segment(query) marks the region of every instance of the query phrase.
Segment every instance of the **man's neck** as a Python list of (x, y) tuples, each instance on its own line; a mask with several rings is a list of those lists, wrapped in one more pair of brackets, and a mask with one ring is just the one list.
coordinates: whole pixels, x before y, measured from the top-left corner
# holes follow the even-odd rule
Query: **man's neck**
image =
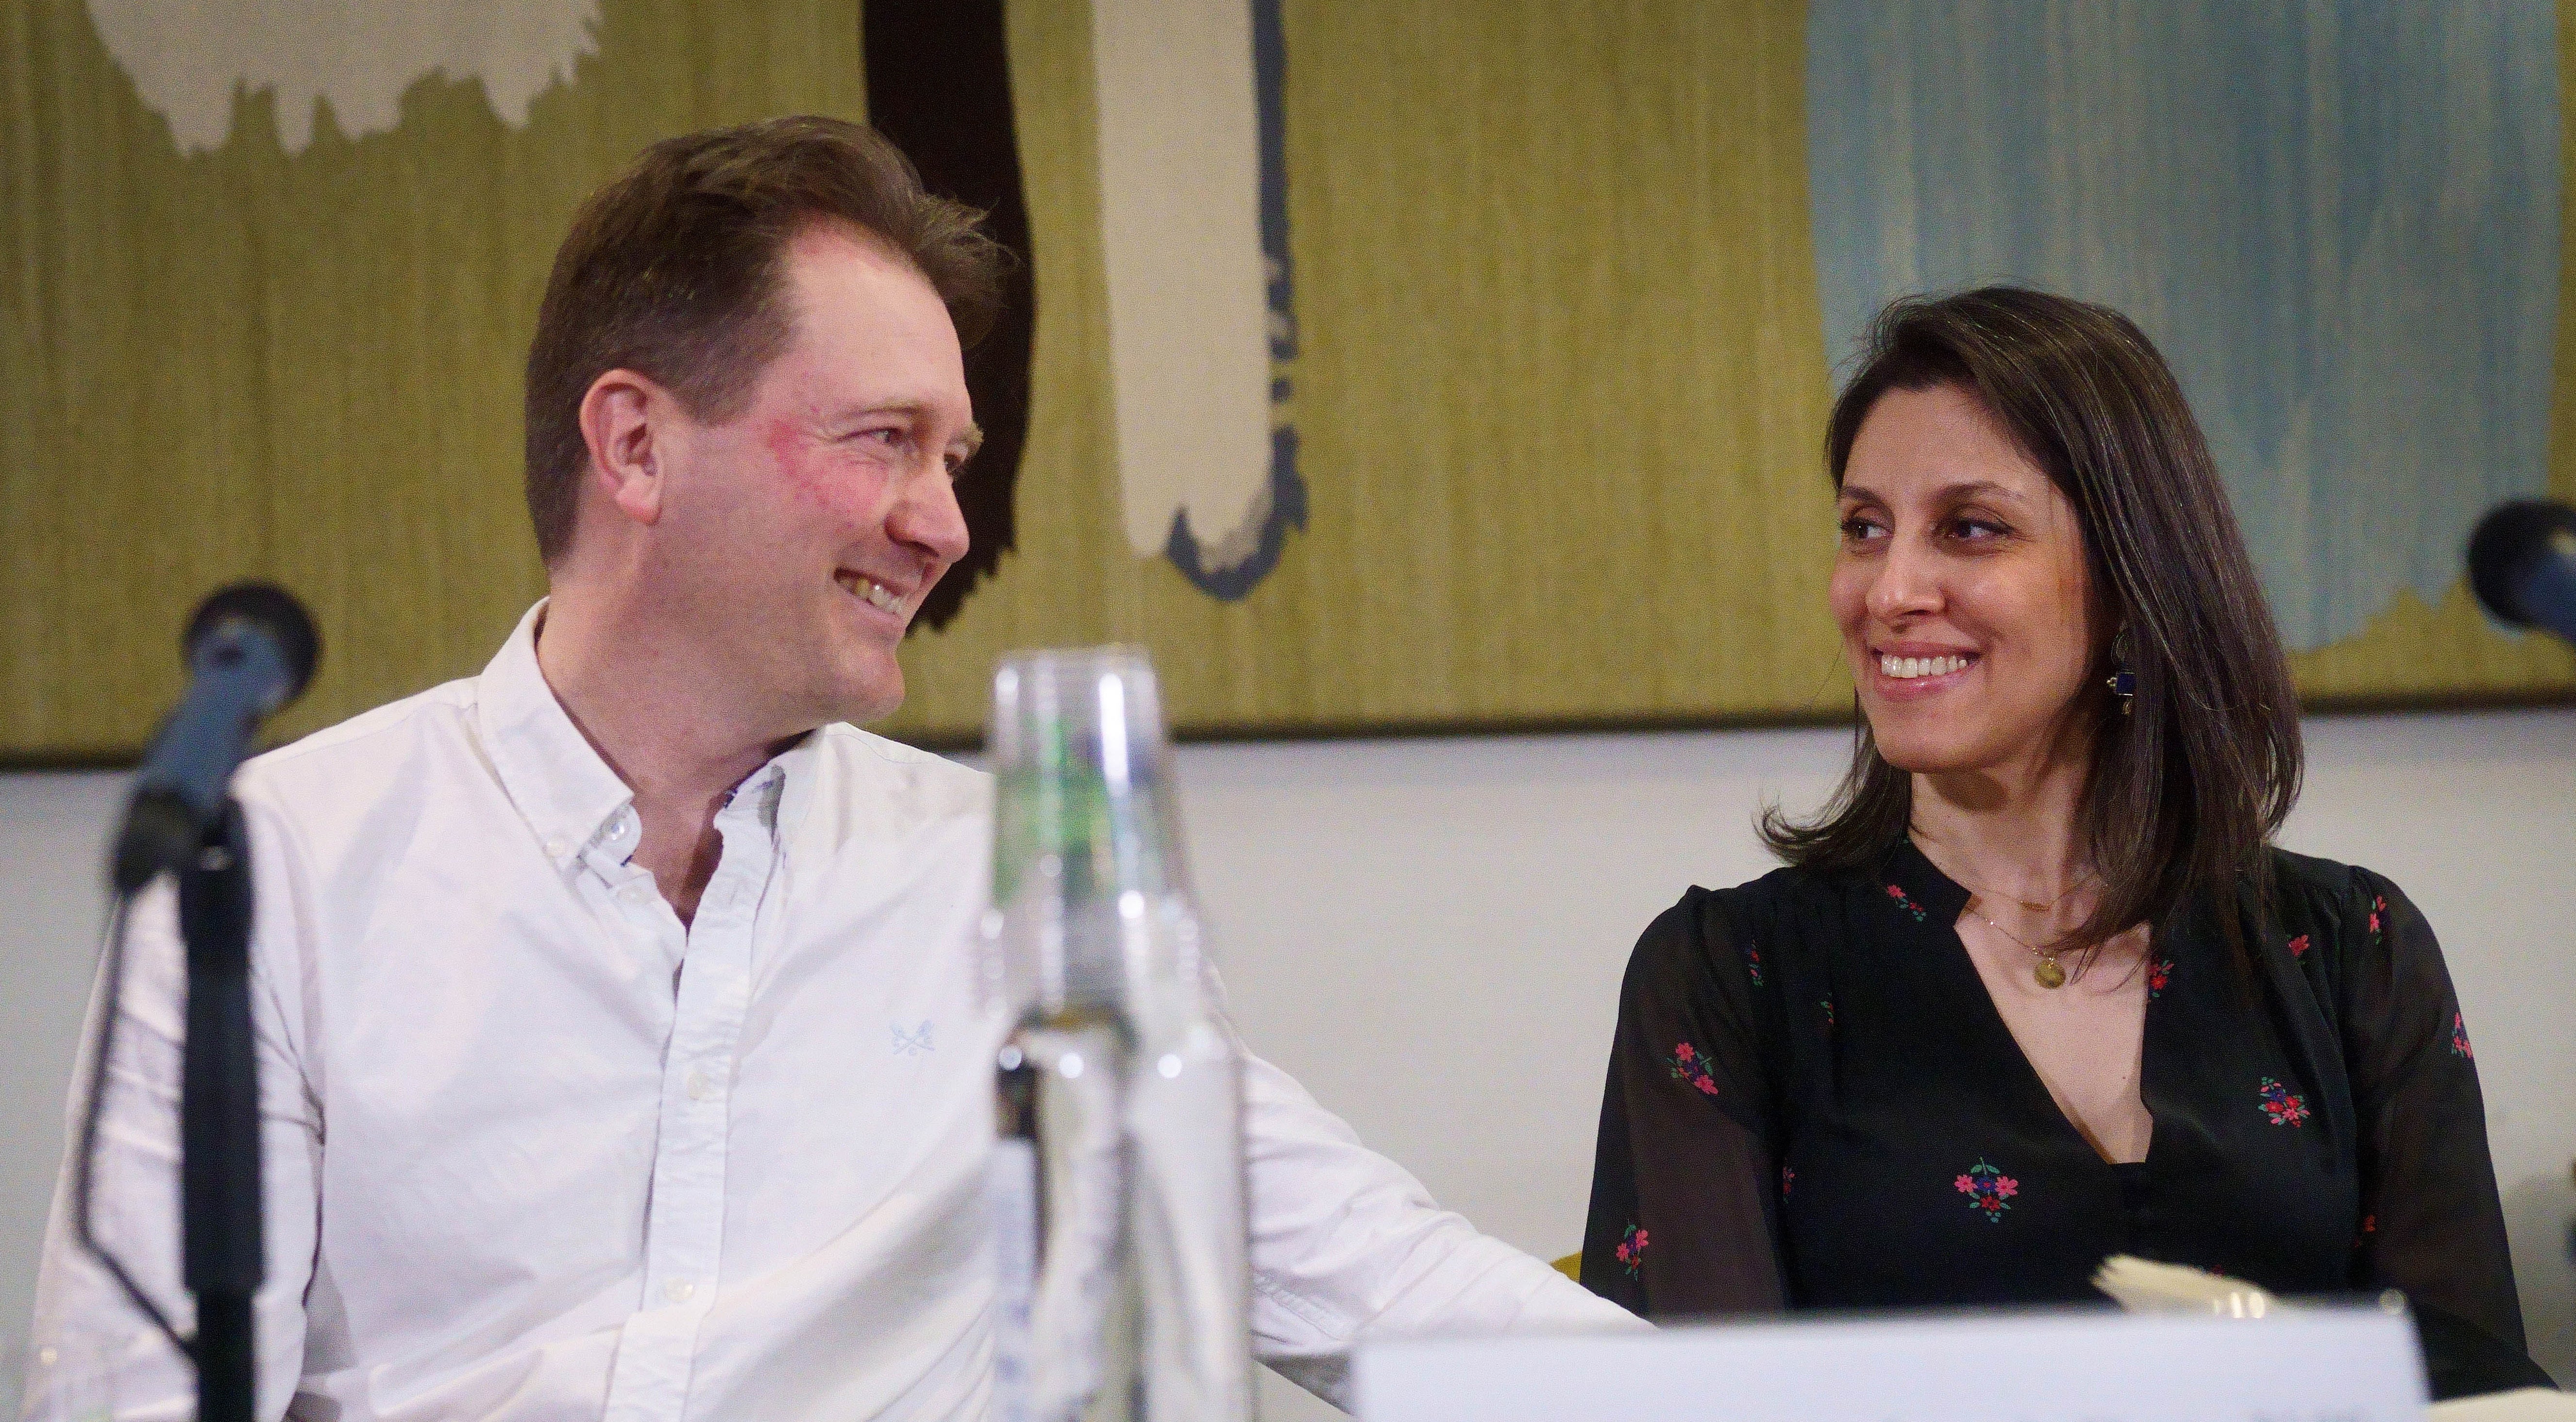
[(558, 588), (539, 627), (536, 655), (547, 686), (587, 741), (632, 793), (641, 831), (634, 861), (654, 873), (658, 888), (685, 923), (690, 919), (722, 851), (713, 820), (731, 791), (793, 739), (746, 723), (738, 707), (727, 702), (728, 680), (661, 636), (658, 619), (620, 616), (615, 605)]

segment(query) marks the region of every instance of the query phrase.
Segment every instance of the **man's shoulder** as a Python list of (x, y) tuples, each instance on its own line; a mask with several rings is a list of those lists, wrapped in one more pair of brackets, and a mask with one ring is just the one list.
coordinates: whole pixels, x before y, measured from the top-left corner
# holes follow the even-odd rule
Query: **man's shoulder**
[(982, 771), (943, 756), (843, 723), (831, 723), (818, 730), (819, 754), (828, 767), (836, 799), (848, 805), (871, 801), (880, 813), (887, 811), (921, 822), (984, 817), (991, 811), (992, 778)]
[(249, 793), (284, 799), (315, 791), (342, 798), (357, 783), (393, 767), (415, 762), (422, 751), (433, 742), (460, 742), (471, 735), (469, 724), (475, 698), (475, 680), (467, 677), (374, 708), (255, 757), (244, 766), (240, 785)]

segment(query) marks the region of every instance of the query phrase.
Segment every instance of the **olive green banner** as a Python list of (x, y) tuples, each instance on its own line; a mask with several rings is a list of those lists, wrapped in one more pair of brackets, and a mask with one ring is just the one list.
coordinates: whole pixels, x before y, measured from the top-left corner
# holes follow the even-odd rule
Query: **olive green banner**
[[(2451, 525), (2489, 492), (2576, 493), (2576, 374), (2566, 284), (2527, 261), (2459, 275), (2433, 237), (2414, 300), (2523, 302), (2549, 346), (2475, 394), (2499, 444), (2462, 494), (2459, 469), (2346, 470), (2330, 440), (2271, 441), (2237, 378), (2278, 333), (2200, 321), (2191, 302), (2244, 304), (2198, 266), (2137, 292), (2062, 254), (2095, 251), (2099, 205), (2012, 213), (2006, 144), (1949, 138), (1899, 25), (1909, 7), (1694, 0), (1431, 6), (1288, 0), (1180, 7), (1195, 44), (1251, 47), (1247, 65), (1183, 77), (1208, 121), (1155, 127), (1151, 2), (1012, 0), (1006, 45), (1037, 292), (1028, 443), (1009, 494), (1011, 546), (946, 626), (913, 637), (896, 734), (945, 743), (978, 733), (995, 656), (1017, 646), (1125, 641), (1151, 648), (1184, 735), (1772, 722), (1844, 715), (1850, 696), (1823, 596), (1835, 535), (1817, 447), (1850, 310), (1898, 282), (1991, 271), (2126, 300), (2171, 352), (2215, 433), (2250, 451), (2228, 472), (2293, 640), (2303, 690), (2318, 704), (2557, 699), (2576, 689), (2576, 656), (2486, 625), (2459, 586)], [(396, 4), (348, 6), (365, 39), (265, 34), (249, 0), (30, 0), (0, 16), (0, 757), (23, 764), (130, 756), (178, 689), (177, 630), (202, 593), (240, 575), (274, 577), (314, 606), (327, 644), (321, 677), (279, 729), (293, 735), (478, 668), (543, 584), (520, 502), (520, 364), (552, 250), (578, 199), (659, 136), (783, 112), (866, 116), (860, 0), (529, 0), (479, 35)], [(2547, 115), (2549, 183), (2508, 217), (2529, 251), (2564, 252), (2557, 100), (2576, 47), (2552, 24), (2550, 54), (2514, 93), (2461, 100)], [(1170, 351), (1199, 334), (1154, 305), (1156, 260), (1223, 309), (1206, 429), (1174, 428)], [(2447, 396), (2398, 350), (2353, 378), (2282, 396), (2324, 420)], [(2416, 261), (2367, 232), (2329, 254), (2351, 271), (2334, 309), (2371, 307), (2378, 263)], [(2068, 182), (2087, 192), (2084, 162), (2198, 182), (2191, 164), (2076, 147)], [(1180, 174), (1209, 194), (1202, 219), (1179, 192), (1158, 231), (1158, 176)], [(2003, 36), (2050, 0), (1963, 9)], [(2283, 336), (2331, 366), (2340, 327)], [(1918, 131), (1885, 132), (1877, 106), (1901, 90)], [(2088, 40), (2104, 63), (2173, 34)], [(2263, 237), (2303, 252), (2335, 235), (2303, 228)], [(2433, 531), (2369, 521), (2395, 504)], [(2460, 54), (2529, 37), (2456, 36)]]

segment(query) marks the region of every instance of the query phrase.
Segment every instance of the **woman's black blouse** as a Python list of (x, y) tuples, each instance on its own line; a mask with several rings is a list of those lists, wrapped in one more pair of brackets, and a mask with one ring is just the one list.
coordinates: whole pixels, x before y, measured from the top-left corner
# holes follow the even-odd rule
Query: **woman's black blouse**
[(1877, 872), (1838, 874), (1788, 868), (1723, 893), (1694, 888), (1646, 930), (1629, 964), (1605, 1096), (1581, 1277), (1594, 1291), (1654, 1319), (1797, 1308), (2100, 1301), (2089, 1280), (2105, 1256), (2122, 1252), (2215, 1270), (2288, 1295), (2401, 1288), (2424, 1314), (2462, 1321), (2520, 1359), (2524, 1340), (2470, 1042), (2433, 932), (2397, 888), (2367, 871), (2279, 852), (2273, 922), (2250, 927), (2251, 983), (2209, 917), (2187, 914), (2151, 934), (2141, 1090), (2154, 1127), (2143, 1167), (2105, 1162), (2060, 1111), (2004, 1024), (1953, 927), (1969, 896), (1907, 842)]

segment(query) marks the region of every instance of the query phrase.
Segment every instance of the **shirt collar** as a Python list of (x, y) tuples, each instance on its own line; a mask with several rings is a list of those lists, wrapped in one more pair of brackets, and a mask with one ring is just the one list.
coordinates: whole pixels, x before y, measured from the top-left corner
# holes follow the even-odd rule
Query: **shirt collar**
[(1878, 868), (1873, 891), (1886, 896), (1898, 913), (1934, 928), (1947, 928), (1954, 924), (1970, 900), (1971, 892), (1945, 875), (1920, 851), (1909, 836), (1901, 839)]
[[(536, 655), (536, 638), (548, 603), (542, 599), (527, 611), (478, 681), (477, 710), (482, 736), (505, 792), (536, 831), (546, 856), (560, 868), (595, 848), (620, 863), (631, 856), (640, 834), (632, 793), (584, 736), (546, 683)], [(781, 821), (781, 808), (815, 774), (822, 732), (806, 734), (750, 775), (727, 796), (726, 807), (748, 802), (773, 835)]]
[(545, 681), (536, 657), (536, 636), (548, 603), (541, 599), (526, 613), (484, 671), (477, 685), (477, 714), (484, 743), (507, 795), (537, 832), (546, 856), (561, 867), (622, 825), (628, 853), (637, 834), (631, 792), (579, 731)]

